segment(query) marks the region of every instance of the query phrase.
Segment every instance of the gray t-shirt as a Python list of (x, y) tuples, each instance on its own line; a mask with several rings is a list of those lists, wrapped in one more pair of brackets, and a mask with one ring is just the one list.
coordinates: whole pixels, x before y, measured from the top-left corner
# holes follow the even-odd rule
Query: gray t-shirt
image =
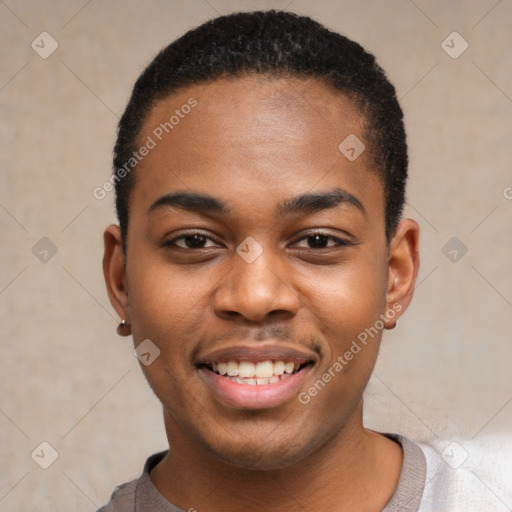
[[(152, 482), (149, 475), (151, 471), (165, 456), (167, 452), (165, 451), (148, 457), (142, 475), (137, 479), (117, 487), (114, 492), (109, 503), (96, 512), (186, 512), (171, 503), (161, 495)], [(403, 452), (403, 462), (398, 484), (394, 494), (381, 512), (418, 512), (424, 490), (426, 478), (426, 460), (422, 448), (403, 436), (392, 434), (384, 434), (401, 445)], [(189, 511), (196, 510), (190, 507)]]

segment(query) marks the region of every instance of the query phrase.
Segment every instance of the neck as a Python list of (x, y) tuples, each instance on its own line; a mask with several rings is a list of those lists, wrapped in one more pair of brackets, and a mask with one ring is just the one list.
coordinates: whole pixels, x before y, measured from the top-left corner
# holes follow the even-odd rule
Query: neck
[(402, 451), (397, 443), (383, 436), (362, 428), (362, 402), (356, 416), (334, 437), (315, 452), (299, 461), (279, 469), (265, 470), (254, 470), (236, 467), (221, 460), (181, 430), (173, 420), (166, 415), (166, 427), (171, 449), (168, 456), (151, 472), (151, 479), (161, 494), (171, 502), (185, 510), (207, 510), (213, 512), (257, 511), (280, 512), (284, 509), (290, 512), (301, 512), (305, 510), (368, 511), (380, 511), (391, 497), (397, 485), (402, 463)]

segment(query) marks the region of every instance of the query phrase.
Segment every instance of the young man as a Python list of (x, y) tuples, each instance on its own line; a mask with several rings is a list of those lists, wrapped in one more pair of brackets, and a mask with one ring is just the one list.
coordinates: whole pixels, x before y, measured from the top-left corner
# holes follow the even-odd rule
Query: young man
[(421, 447), (399, 435), (384, 435), (365, 429), (362, 422), (363, 394), (376, 360), (383, 329), (392, 329), (412, 298), (419, 263), (417, 222), (401, 218), (407, 172), (407, 151), (402, 115), (394, 89), (372, 57), (359, 45), (305, 17), (272, 11), (223, 16), (192, 30), (161, 52), (139, 78), (119, 126), (113, 174), (119, 225), (105, 229), (104, 273), (111, 302), (121, 318), (118, 334), (132, 337), (147, 380), (162, 404), (170, 450), (149, 457), (141, 477), (117, 488), (103, 512), (124, 511), (395, 511), (485, 510), (468, 507), (465, 474), (453, 472), (432, 448)]

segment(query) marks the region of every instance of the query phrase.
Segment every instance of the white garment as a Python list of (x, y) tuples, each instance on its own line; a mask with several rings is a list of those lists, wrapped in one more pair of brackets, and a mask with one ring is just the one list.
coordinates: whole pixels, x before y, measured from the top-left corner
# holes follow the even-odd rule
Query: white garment
[(480, 437), (474, 440), (431, 441), (427, 444), (418, 443), (426, 458), (427, 470), (423, 495), (417, 512), (512, 512), (512, 435), (502, 434), (494, 434)]

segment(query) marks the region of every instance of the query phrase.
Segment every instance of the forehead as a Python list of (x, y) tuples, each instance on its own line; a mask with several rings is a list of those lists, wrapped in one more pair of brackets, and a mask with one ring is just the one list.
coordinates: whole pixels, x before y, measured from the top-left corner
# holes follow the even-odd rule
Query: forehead
[[(213, 188), (227, 202), (249, 200), (262, 204), (271, 202), (277, 193), (295, 195), (311, 190), (335, 186), (363, 193), (373, 186), (381, 196), (383, 188), (373, 169), (373, 160), (365, 149), (357, 159), (351, 160), (339, 149), (345, 140), (358, 140), (367, 148), (365, 120), (353, 102), (345, 95), (316, 79), (272, 78), (257, 75), (239, 78), (219, 79), (207, 84), (192, 85), (173, 93), (155, 104), (144, 123), (139, 139), (140, 146), (151, 139), (154, 145), (149, 154), (142, 159), (136, 169), (138, 196), (146, 204), (155, 199), (155, 193), (165, 194), (178, 189), (191, 189), (212, 192)], [(377, 206), (382, 207), (382, 196)]]
[[(245, 77), (219, 79), (205, 85), (194, 85), (186, 87), (157, 102), (153, 107), (143, 125), (141, 138), (152, 134), (158, 138), (163, 135), (164, 144), (180, 144), (189, 142), (191, 123), (195, 134), (195, 139), (202, 144), (197, 149), (203, 154), (216, 148), (208, 142), (211, 138), (229, 140), (234, 149), (241, 151), (273, 149), (281, 142), (304, 157), (313, 153), (314, 148), (323, 148), (329, 144), (336, 149), (344, 136), (353, 133), (363, 136), (365, 119), (347, 96), (316, 79), (280, 78), (254, 75)], [(192, 110), (186, 106), (193, 99), (197, 104)], [(187, 150), (193, 149), (189, 143)]]

